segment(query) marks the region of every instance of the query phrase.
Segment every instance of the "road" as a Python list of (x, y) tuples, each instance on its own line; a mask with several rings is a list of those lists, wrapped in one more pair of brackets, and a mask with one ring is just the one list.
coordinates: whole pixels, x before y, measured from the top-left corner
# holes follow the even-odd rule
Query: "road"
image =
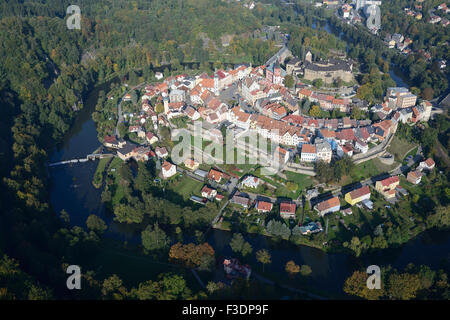
[[(115, 133), (118, 138), (120, 138), (120, 133), (118, 128), (120, 123), (123, 123), (124, 121), (122, 111), (122, 104), (124, 96), (128, 93), (129, 90), (126, 90), (123, 95), (120, 99), (118, 106), (118, 119), (115, 130)], [(140, 88), (146, 84), (145, 82), (140, 84), (139, 84), (131, 89), (132, 90), (140, 89)]]

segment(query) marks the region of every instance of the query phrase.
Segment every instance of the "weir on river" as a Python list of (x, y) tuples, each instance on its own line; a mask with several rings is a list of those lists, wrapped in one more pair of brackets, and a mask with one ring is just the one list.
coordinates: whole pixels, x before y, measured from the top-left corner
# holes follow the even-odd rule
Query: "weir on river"
[(90, 160), (94, 160), (98, 159), (114, 157), (114, 154), (90, 154), (83, 158), (67, 160), (51, 163), (47, 166), (52, 167), (57, 166), (74, 163), (82, 163), (86, 162)]

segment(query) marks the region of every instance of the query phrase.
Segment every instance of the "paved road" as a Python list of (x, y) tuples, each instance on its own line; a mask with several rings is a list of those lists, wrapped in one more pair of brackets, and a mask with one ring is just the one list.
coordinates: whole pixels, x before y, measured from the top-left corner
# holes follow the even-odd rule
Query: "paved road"
[[(118, 138), (120, 138), (120, 133), (118, 128), (120, 123), (123, 123), (124, 121), (122, 111), (122, 104), (124, 96), (128, 93), (129, 90), (126, 90), (123, 95), (119, 102), (118, 107), (118, 119), (115, 130), (115, 133)], [(131, 89), (132, 90), (139, 89), (146, 84), (145, 82), (140, 84), (139, 84)]]

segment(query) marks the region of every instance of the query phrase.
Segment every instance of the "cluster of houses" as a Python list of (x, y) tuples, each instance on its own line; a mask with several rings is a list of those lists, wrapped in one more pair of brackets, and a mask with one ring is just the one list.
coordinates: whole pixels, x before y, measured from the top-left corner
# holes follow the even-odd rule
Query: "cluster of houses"
[(328, 111), (337, 110), (345, 113), (350, 111), (351, 103), (352, 105), (352, 100), (348, 98), (337, 98), (334, 96), (314, 92), (308, 88), (302, 87), (304, 88), (299, 88), (297, 93), (299, 98), (303, 99), (307, 98), (310, 102), (315, 103), (319, 105), (321, 109)]
[(414, 9), (408, 7), (404, 8), (404, 11), (407, 16), (413, 17), (418, 20), (421, 20), (423, 17), (422, 12), (421, 12), (423, 7), (420, 3), (416, 3), (414, 6)]
[(384, 39), (385, 44), (390, 48), (396, 48), (401, 52), (405, 54), (409, 54), (412, 52), (411, 51), (410, 47), (413, 42), (410, 38), (406, 38), (401, 34), (397, 33), (391, 34), (387, 33)]
[[(203, 179), (207, 179), (211, 183), (219, 184), (223, 180), (227, 180), (231, 177), (229, 175), (219, 170), (212, 168), (208, 172), (198, 169), (199, 163), (192, 159), (187, 159), (184, 161), (184, 165), (197, 176)], [(190, 200), (197, 203), (204, 204), (208, 201), (213, 201), (215, 200), (220, 202), (224, 199), (224, 195), (220, 194), (217, 189), (213, 187), (209, 184), (205, 184), (200, 191), (201, 197), (195, 196), (196, 195), (191, 196)]]
[[(445, 27), (449, 25), (450, 24), (449, 19), (445, 15), (450, 13), (450, 9), (447, 5), (446, 3), (442, 3), (432, 10), (430, 12), (428, 22), (432, 24), (436, 24), (440, 23), (441, 26)], [(437, 11), (440, 15), (436, 14)]]
[[(146, 86), (141, 105), (141, 114), (135, 118), (135, 124), (129, 126), (129, 132), (135, 132), (150, 145), (158, 142), (158, 138), (154, 133), (145, 131), (142, 126), (148, 119), (152, 120), (155, 131), (159, 125), (168, 125), (168, 119), (180, 116), (186, 116), (192, 120), (201, 119), (214, 125), (221, 123), (229, 123), (238, 132), (256, 132), (262, 137), (284, 146), (297, 148), (302, 162), (331, 161), (333, 156), (341, 157), (368, 152), (370, 143), (377, 144), (396, 132), (398, 122), (415, 124), (419, 121), (426, 121), (430, 118), (432, 106), (427, 100), (416, 105), (417, 97), (405, 88), (388, 88), (384, 103), (373, 106), (370, 110), (378, 115), (379, 121), (373, 123), (369, 120), (355, 120), (348, 117), (337, 119), (318, 119), (298, 115), (298, 98), (302, 99), (306, 98), (327, 110), (337, 108), (341, 111), (348, 111), (351, 101), (347, 99), (337, 99), (331, 96), (316, 93), (306, 88), (297, 88), (297, 98), (282, 83), (283, 73), (278, 70), (280, 64), (275, 62), (271, 71), (263, 66), (253, 68), (249, 65), (239, 65), (230, 70), (218, 70), (211, 77), (205, 73), (197, 76), (180, 75), (168, 77), (161, 83)], [(242, 95), (259, 112), (255, 113), (246, 112), (239, 106), (230, 107), (219, 99), (220, 92), (237, 81)], [(164, 112), (157, 116), (149, 101), (155, 97), (164, 107)], [(134, 147), (125, 144), (121, 158), (126, 159), (134, 156)], [(208, 134), (212, 140), (220, 141), (222, 134), (219, 129), (211, 129)], [(291, 158), (286, 148), (279, 148), (281, 161), (286, 162)], [(292, 98), (294, 102), (288, 103)]]
[[(234, 204), (242, 207), (248, 209), (254, 205), (254, 207), (258, 213), (268, 213), (272, 211), (274, 205), (272, 202), (259, 199), (253, 203), (246, 195), (242, 194), (235, 194), (229, 201)], [(279, 213), (281, 218), (286, 219), (295, 219), (297, 206), (294, 202), (290, 201), (283, 201), (279, 203)], [(322, 227), (320, 222), (311, 222), (300, 226), (300, 230), (303, 235), (307, 235), (312, 234), (323, 231)]]
[(407, 177), (407, 181), (415, 185), (419, 184), (420, 183), (423, 176), (426, 172), (433, 170), (435, 166), (435, 161), (431, 158), (429, 158), (424, 161), (420, 162), (418, 167), (414, 170), (412, 170), (408, 173)]
[(395, 87), (396, 88), (388, 88), (385, 100), (382, 104), (377, 104), (371, 108), (371, 112), (377, 114), (378, 118), (382, 120), (386, 119), (390, 119), (393, 121), (413, 125), (420, 121), (427, 121), (430, 119), (432, 110), (432, 104), (428, 101), (424, 100), (417, 104), (417, 96), (411, 93), (408, 89)]
[[(406, 195), (407, 191), (400, 186), (400, 181), (399, 176), (390, 176), (375, 182), (375, 190), (380, 194), (388, 201), (392, 201), (399, 197)], [(371, 194), (370, 186), (366, 185), (357, 188), (349, 192), (345, 193), (344, 198), (347, 203), (351, 206), (362, 204), (362, 205), (369, 210), (373, 210), (373, 202), (370, 200)], [(314, 210), (321, 216), (340, 211), (344, 214), (342, 215), (351, 214), (351, 207), (341, 211), (341, 204), (339, 197), (336, 196), (320, 202), (314, 206)], [(419, 184), (424, 173), (433, 170), (435, 166), (433, 159), (429, 158), (420, 163), (416, 169), (409, 172), (407, 176), (407, 181), (413, 184)]]

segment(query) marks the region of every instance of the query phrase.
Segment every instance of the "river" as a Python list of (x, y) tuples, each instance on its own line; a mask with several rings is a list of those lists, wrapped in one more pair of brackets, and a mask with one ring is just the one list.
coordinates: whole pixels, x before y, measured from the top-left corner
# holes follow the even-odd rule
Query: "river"
[[(263, 236), (253, 235), (245, 237), (253, 246), (253, 252), (263, 248), (268, 249), (272, 256), (272, 263), (265, 268), (270, 272), (284, 274), (284, 267), (287, 261), (293, 260), (298, 264), (305, 264), (310, 265), (313, 271), (307, 285), (320, 291), (341, 294), (344, 281), (355, 269), (372, 264), (384, 265), (390, 264), (398, 268), (402, 268), (411, 262), (418, 264), (426, 264), (438, 269), (443, 258), (449, 258), (450, 246), (450, 233), (438, 233), (434, 232), (423, 234), (400, 248), (384, 251), (380, 254), (366, 258), (362, 261), (347, 254), (339, 253), (328, 254), (318, 249), (305, 246), (297, 246), (285, 241), (277, 243)], [(80, 163), (50, 168), (51, 184), (51, 204), (57, 214), (64, 209), (70, 214), (71, 225), (75, 225), (85, 227), (85, 221), (90, 214), (95, 214), (101, 217), (108, 225), (106, 236), (131, 243), (140, 243), (140, 237), (135, 228), (114, 222), (111, 214), (107, 212), (101, 202), (101, 190), (95, 189), (92, 185), (92, 179), (96, 169), (97, 161), (90, 161), (85, 163)], [(85, 107), (79, 114), (76, 121), (61, 145), (57, 147), (50, 158), (51, 162), (82, 157), (92, 152), (99, 146), (96, 129), (91, 114), (95, 107), (99, 90), (109, 91), (109, 82), (92, 90), (85, 101)], [(228, 256), (233, 255), (229, 246), (232, 233), (219, 230), (212, 230), (209, 234), (207, 240), (214, 248), (218, 256)], [(254, 258), (250, 263), (257, 263)]]

